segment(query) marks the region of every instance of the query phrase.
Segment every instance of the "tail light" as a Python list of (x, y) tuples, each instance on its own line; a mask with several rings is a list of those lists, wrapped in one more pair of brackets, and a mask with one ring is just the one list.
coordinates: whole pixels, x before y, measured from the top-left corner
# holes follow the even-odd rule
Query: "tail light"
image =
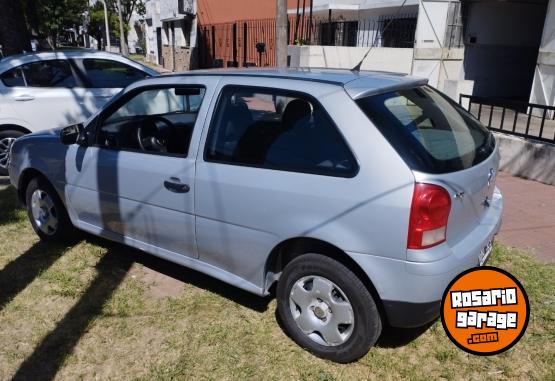
[(437, 185), (421, 183), (416, 183), (413, 196), (410, 214), (407, 249), (425, 249), (440, 244), (446, 240), (446, 229), (451, 206), (451, 201), (449, 193), (443, 188)]

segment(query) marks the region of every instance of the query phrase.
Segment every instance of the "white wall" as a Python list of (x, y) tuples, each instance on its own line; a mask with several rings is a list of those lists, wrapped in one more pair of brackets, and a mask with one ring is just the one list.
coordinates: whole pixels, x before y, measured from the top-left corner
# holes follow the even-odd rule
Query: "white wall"
[(458, 95), (463, 89), (467, 89), (473, 85), (464, 81), (464, 68), (463, 64), (464, 54), (464, 49), (446, 49), (444, 45), (449, 9), (449, 0), (422, 0), (419, 10), (415, 40), (415, 51), (411, 74), (418, 77), (428, 78), (430, 85), (442, 90), (447, 90), (445, 84), (447, 80), (450, 95), (458, 101)]
[[(291, 57), (291, 67), (302, 67), (335, 68), (351, 69), (355, 67), (369, 49), (365, 47), (347, 47), (325, 46), (288, 46), (288, 53)], [(372, 49), (361, 67), (362, 70), (374, 70), (394, 72), (409, 74), (411, 69), (413, 49), (407, 48), (384, 48), (378, 47)]]
[(537, 103), (547, 105), (555, 106), (555, 0), (550, 0), (545, 20), (541, 45), (539, 52), (537, 65), (535, 71), (530, 100), (531, 103)]
[(419, 11), (416, 34), (416, 48), (442, 48), (446, 31), (449, 1), (440, 1), (434, 0), (430, 1), (426, 0), (422, 0)]

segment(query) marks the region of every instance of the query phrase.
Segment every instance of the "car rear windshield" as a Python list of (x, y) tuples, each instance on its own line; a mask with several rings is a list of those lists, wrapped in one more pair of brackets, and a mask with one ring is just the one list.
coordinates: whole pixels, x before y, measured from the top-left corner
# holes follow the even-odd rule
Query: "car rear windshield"
[(428, 86), (424, 86), (408, 89), (403, 89), (363, 98), (357, 100), (358, 105), (413, 170), (429, 173), (444, 173), (466, 169), (484, 160), (493, 152), (495, 143), (492, 135), (478, 120), (447, 97)]

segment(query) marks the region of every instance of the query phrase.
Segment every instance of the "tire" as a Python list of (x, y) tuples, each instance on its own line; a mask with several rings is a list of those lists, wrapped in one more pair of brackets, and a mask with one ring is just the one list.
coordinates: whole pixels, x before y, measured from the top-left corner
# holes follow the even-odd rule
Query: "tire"
[(285, 268), (278, 283), (277, 292), (278, 314), (285, 330), (297, 344), (319, 357), (341, 363), (346, 363), (354, 361), (365, 355), (378, 339), (383, 328), (379, 312), (375, 302), (367, 288), (354, 273), (338, 261), (320, 254), (305, 254), (291, 261)]
[(68, 241), (72, 236), (74, 229), (63, 204), (53, 187), (45, 180), (41, 178), (34, 178), (28, 183), (26, 191), (26, 204), (28, 216), (35, 233), (44, 241)]
[(4, 176), (8, 175), (8, 169), (7, 164), (10, 145), (12, 144), (14, 140), (26, 134), (16, 130), (6, 130), (4, 131), (0, 131), (0, 176)]

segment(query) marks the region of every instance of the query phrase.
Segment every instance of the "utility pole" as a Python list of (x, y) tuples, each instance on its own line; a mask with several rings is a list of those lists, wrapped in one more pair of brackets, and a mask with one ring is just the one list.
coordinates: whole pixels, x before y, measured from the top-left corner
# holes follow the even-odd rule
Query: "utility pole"
[(287, 68), (287, 44), (288, 46), (287, 38), (287, 0), (277, 0), (277, 6), (276, 29), (276, 49), (277, 67), (282, 68)]
[(105, 0), (100, 0), (102, 3), (104, 8), (105, 22), (106, 42), (106, 50), (109, 51), (111, 50), (110, 37), (109, 25), (108, 16), (108, 12), (106, 2)]
[(125, 42), (124, 26), (123, 19), (122, 15), (121, 0), (117, 0), (118, 15), (120, 28), (120, 42), (121, 54), (124, 56), (128, 56), (129, 54), (127, 47), (126, 40)]

